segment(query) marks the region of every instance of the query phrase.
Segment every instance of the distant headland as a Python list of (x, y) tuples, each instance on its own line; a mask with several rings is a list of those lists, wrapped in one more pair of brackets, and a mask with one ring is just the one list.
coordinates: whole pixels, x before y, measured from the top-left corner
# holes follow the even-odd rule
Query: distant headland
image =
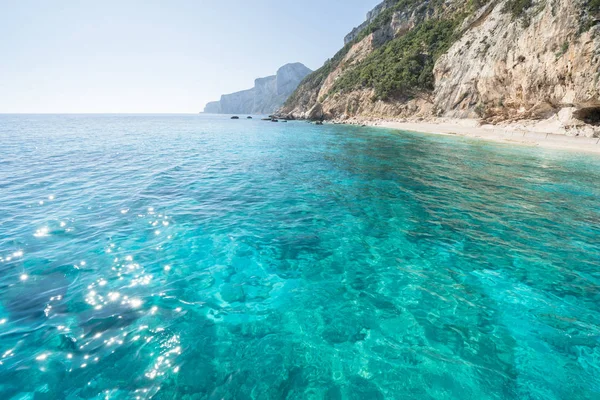
[(204, 113), (229, 114), (269, 114), (273, 113), (279, 109), (296, 89), (303, 79), (313, 71), (301, 63), (291, 63), (283, 66), (277, 71), (276, 75), (256, 79), (254, 88), (234, 93), (221, 96), (220, 101), (210, 102), (205, 106)]

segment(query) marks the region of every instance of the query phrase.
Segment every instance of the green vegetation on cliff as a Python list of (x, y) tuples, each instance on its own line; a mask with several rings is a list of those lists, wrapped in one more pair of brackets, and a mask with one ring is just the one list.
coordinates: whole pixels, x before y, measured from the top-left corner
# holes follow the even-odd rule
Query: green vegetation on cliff
[(372, 53), (364, 60), (341, 76), (335, 84), (332, 91), (339, 92), (364, 88), (373, 88), (378, 99), (386, 99), (398, 97), (411, 97), (418, 92), (431, 91), (434, 84), (433, 69), (436, 59), (447, 51), (456, 38), (455, 31), (458, 19), (451, 20), (428, 20), (422, 23), (405, 35), (394, 39)]
[(588, 0), (586, 4), (589, 11), (590, 12), (596, 14), (600, 14), (600, 0)]
[(392, 21), (395, 13), (401, 11), (411, 11), (419, 6), (425, 7), (421, 12), (425, 12), (425, 8), (432, 8), (433, 3), (443, 3), (443, 0), (397, 0), (395, 4), (385, 10), (374, 19), (372, 23), (359, 34), (353, 42), (353, 43), (357, 43), (384, 26), (389, 25)]
[(504, 12), (508, 12), (512, 14), (513, 18), (516, 19), (523, 16), (526, 11), (533, 6), (533, 0), (508, 0), (504, 6)]
[[(436, 59), (447, 50), (456, 39), (456, 28), (466, 14), (458, 11), (446, 12), (444, 0), (397, 0), (374, 19), (372, 23), (319, 69), (305, 79), (294, 94), (286, 101), (286, 106), (298, 104), (305, 93), (316, 94), (329, 74), (337, 68), (352, 47), (369, 35), (389, 25), (396, 14), (401, 13), (406, 18), (416, 22), (416, 26), (406, 34), (385, 43), (357, 65), (345, 71), (332, 88), (333, 93), (365, 88), (373, 88), (378, 99), (387, 99), (393, 97), (411, 97), (420, 92), (432, 90), (434, 82), (433, 67)], [(468, 0), (462, 9), (468, 13), (474, 11), (486, 4), (491, 0)]]
[(600, 15), (600, 0), (584, 0), (585, 12), (581, 17), (580, 34), (589, 31), (591, 28), (599, 23)]
[[(333, 94), (350, 92), (363, 89), (372, 89), (376, 99), (385, 100), (413, 98), (420, 95), (428, 95), (433, 91), (435, 82), (433, 71), (437, 59), (446, 52), (461, 35), (460, 27), (465, 18), (473, 15), (487, 5), (502, 7), (502, 11), (527, 26), (537, 11), (543, 10), (547, 3), (534, 0), (508, 0), (501, 2), (490, 0), (472, 0), (458, 1), (436, 0), (388, 0), (386, 9), (375, 18), (370, 25), (361, 32), (322, 67), (306, 78), (285, 104), (289, 107), (309, 107)], [(341, 65), (344, 59), (352, 47), (372, 34), (376, 35), (373, 43), (376, 48), (365, 58), (355, 64)], [(586, 31), (597, 23), (600, 12), (600, 0), (580, 0), (585, 12), (582, 18), (582, 31)], [(330, 74), (341, 66), (343, 68), (330, 90), (323, 98), (317, 98), (324, 82)], [(390, 39), (390, 32), (393, 28), (402, 34)], [(410, 28), (408, 32), (397, 27), (402, 24)], [(563, 47), (563, 54), (568, 50)]]

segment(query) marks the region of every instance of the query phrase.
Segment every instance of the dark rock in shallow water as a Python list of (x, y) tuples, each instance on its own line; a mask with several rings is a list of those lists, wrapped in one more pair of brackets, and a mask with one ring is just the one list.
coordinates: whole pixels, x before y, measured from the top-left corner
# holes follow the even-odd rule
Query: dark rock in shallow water
[(232, 120), (236, 119), (236, 120), (240, 118), (237, 116), (232, 116), (231, 118)]
[(317, 120), (321, 121), (323, 120), (325, 116), (323, 111), (323, 107), (321, 103), (316, 103), (309, 111), (307, 117), (307, 119), (312, 120)]
[(62, 274), (55, 273), (47, 276), (33, 276), (16, 284), (5, 290), (1, 297), (4, 306), (9, 313), (11, 321), (22, 320), (34, 320), (47, 317), (51, 313), (61, 312), (60, 308), (64, 303), (67, 290), (70, 283), (68, 279)]
[(93, 309), (80, 314), (79, 327), (83, 329), (84, 333), (89, 336), (96, 334), (129, 326), (143, 315), (143, 312), (128, 305), (118, 302), (113, 304), (104, 305), (102, 309), (98, 310)]
[(242, 285), (237, 284), (233, 284), (227, 283), (229, 284), (225, 284), (221, 287), (220, 294), (222, 299), (228, 303), (243, 302), (245, 301), (245, 294)]
[(270, 122), (279, 122), (279, 120), (274, 118), (270, 120), (272, 121)]
[(253, 117), (252, 116), (248, 116), (247, 119), (253, 119)]

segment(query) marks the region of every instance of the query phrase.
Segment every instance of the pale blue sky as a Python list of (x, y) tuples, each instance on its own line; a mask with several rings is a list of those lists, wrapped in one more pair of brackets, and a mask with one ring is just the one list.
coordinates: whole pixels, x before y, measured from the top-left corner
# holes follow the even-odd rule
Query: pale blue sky
[(255, 78), (273, 74), (278, 67), (289, 62), (301, 62), (315, 70), (342, 46), (344, 35), (364, 20), (366, 12), (381, 0), (279, 0), (169, 0), (0, 0), (0, 113), (10, 113), (187, 112), (200, 112), (207, 101), (216, 100), (223, 94), (251, 87)]

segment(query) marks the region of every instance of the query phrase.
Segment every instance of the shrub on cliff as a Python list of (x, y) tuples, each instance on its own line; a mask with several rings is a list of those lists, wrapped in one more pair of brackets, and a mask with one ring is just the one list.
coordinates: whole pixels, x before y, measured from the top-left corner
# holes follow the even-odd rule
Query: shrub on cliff
[(387, 99), (397, 97), (411, 97), (420, 92), (433, 90), (434, 81), (433, 72), (435, 60), (449, 48), (456, 38), (454, 32), (457, 24), (455, 20), (427, 20), (405, 35), (394, 39), (375, 51), (355, 67), (349, 70), (337, 80), (333, 88), (333, 92), (349, 91), (362, 88), (374, 88), (376, 97), (380, 99)]
[[(333, 58), (329, 60), (320, 68), (305, 78), (294, 93), (285, 101), (285, 106), (291, 106), (298, 103), (304, 94), (308, 92), (317, 92), (328, 75), (336, 69), (352, 47), (355, 44), (359, 42), (372, 33), (391, 23), (394, 13), (401, 11), (412, 13), (416, 11), (418, 14), (431, 13), (440, 8), (445, 0), (395, 0), (394, 4), (380, 14), (352, 41), (343, 47)], [(417, 69), (428, 68), (427, 62), (413, 54), (407, 61), (406, 65), (401, 67), (405, 69), (402, 75), (412, 76)], [(385, 84), (389, 79), (381, 78), (381, 89), (382, 93), (386, 91), (385, 87), (390, 86), (390, 83)], [(483, 4), (491, 0), (469, 0), (472, 3)]]
[(511, 13), (514, 19), (516, 19), (524, 15), (527, 10), (533, 6), (533, 0), (508, 0), (504, 6), (504, 11)]

